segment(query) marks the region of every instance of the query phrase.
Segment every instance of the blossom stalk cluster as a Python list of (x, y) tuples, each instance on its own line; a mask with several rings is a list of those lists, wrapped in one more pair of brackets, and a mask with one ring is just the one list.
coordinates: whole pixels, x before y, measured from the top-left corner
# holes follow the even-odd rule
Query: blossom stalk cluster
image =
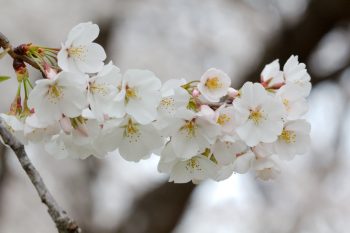
[(47, 49), (42, 51), (56, 51), (49, 53), (51, 59), (36, 59), (46, 77), (38, 80), (32, 89), (26, 87), (25, 108), (21, 107), (21, 100), (18, 92), (9, 113), (1, 115), (11, 132), (26, 145), (30, 143), (39, 144), (51, 155), (57, 158), (75, 158), (84, 159), (90, 156), (101, 158), (116, 150), (125, 160), (136, 162), (155, 156), (159, 156), (158, 171), (171, 175), (169, 180), (178, 183), (192, 182), (196, 183), (209, 178), (218, 181), (226, 179), (234, 173), (242, 174), (251, 170), (260, 178), (264, 180), (274, 179), (280, 172), (279, 163), (283, 160), (292, 160), (296, 155), (307, 153), (310, 142), (310, 125), (303, 117), (308, 109), (306, 98), (309, 94), (311, 89), (310, 77), (303, 63), (299, 63), (297, 56), (291, 56), (281, 68), (278, 59), (265, 66), (261, 74), (260, 81), (255, 83), (247, 82), (238, 90), (231, 87), (231, 78), (221, 70), (210, 68), (197, 80), (188, 82), (184, 79), (170, 79), (163, 83), (154, 73), (148, 70), (132, 69), (121, 72), (119, 68), (111, 62), (105, 63), (106, 55), (102, 46), (93, 42), (99, 34), (99, 27), (95, 24), (89, 22), (77, 25), (69, 33), (66, 41), (62, 44), (60, 49)]

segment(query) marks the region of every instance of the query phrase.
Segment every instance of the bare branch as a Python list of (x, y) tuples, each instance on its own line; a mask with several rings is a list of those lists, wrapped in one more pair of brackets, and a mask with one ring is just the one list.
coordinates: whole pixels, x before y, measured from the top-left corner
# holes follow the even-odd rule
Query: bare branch
[(0, 135), (5, 145), (7, 145), (13, 150), (21, 165), (24, 170), (34, 186), (41, 200), (48, 208), (48, 212), (50, 216), (56, 225), (59, 233), (80, 233), (81, 229), (80, 228), (75, 221), (71, 219), (63, 209), (58, 205), (56, 201), (48, 190), (40, 175), (36, 169), (31, 162), (24, 149), (24, 145), (19, 142), (8, 130), (4, 125), (3, 121), (0, 118)]

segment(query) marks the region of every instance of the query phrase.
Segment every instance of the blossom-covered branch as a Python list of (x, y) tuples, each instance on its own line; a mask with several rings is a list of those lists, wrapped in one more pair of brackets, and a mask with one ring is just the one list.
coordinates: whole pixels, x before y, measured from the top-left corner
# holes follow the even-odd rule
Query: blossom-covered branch
[[(131, 69), (123, 73), (111, 62), (105, 63), (106, 54), (102, 46), (94, 42), (99, 33), (99, 26), (90, 22), (78, 24), (70, 31), (66, 40), (58, 50), (29, 44), (21, 46), (21, 53), (35, 60), (44, 74), (44, 79), (36, 81), (36, 86), (31, 86), (25, 65), (19, 63), (15, 67), (19, 84), (19, 91), (16, 96), (8, 114), (0, 114), (17, 137), (24, 143), (33, 143), (41, 145), (49, 154), (61, 158), (67, 157), (84, 159), (91, 155), (101, 158), (116, 150), (126, 160), (136, 162), (148, 158), (153, 154), (160, 156), (158, 171), (170, 174), (170, 180), (176, 183), (199, 182), (206, 179), (223, 180), (235, 173), (244, 173), (253, 170), (259, 178), (266, 180), (274, 178), (280, 171), (278, 166), (279, 160), (291, 160), (295, 155), (305, 153), (308, 149), (310, 141), (310, 124), (303, 118), (308, 108), (306, 99), (311, 89), (310, 77), (304, 64), (299, 62), (297, 56), (291, 56), (281, 69), (278, 59), (267, 65), (261, 73), (260, 81), (255, 83), (247, 82), (241, 88), (235, 89), (231, 87), (231, 78), (223, 71), (213, 68), (206, 71), (202, 76), (191, 81), (183, 79), (171, 79), (162, 84), (158, 76), (149, 70)], [(23, 84), (25, 92), (24, 101), (21, 100), (20, 89)]]
[(4, 144), (10, 147), (14, 152), (27, 175), (34, 186), (41, 200), (48, 208), (48, 212), (52, 219), (55, 223), (59, 233), (77, 233), (81, 232), (80, 228), (75, 221), (70, 218), (67, 214), (57, 203), (51, 194), (48, 190), (40, 175), (36, 169), (31, 162), (26, 153), (23, 144), (19, 142), (5, 126), (1, 118), (0, 119), (0, 135), (2, 140)]

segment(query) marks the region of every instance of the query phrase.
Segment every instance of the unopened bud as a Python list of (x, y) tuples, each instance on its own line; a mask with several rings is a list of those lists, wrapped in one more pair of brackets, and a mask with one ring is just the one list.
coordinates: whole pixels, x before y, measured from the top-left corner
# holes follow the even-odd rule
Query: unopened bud
[(231, 87), (227, 89), (229, 90), (228, 91), (227, 95), (232, 98), (236, 98), (234, 97), (238, 96), (239, 92), (235, 89)]
[(47, 78), (52, 79), (57, 75), (57, 71), (50, 66), (49, 64), (45, 63), (44, 65), (44, 69), (45, 75)]
[(192, 96), (194, 97), (198, 97), (200, 94), (200, 92), (196, 89), (195, 88), (192, 92)]

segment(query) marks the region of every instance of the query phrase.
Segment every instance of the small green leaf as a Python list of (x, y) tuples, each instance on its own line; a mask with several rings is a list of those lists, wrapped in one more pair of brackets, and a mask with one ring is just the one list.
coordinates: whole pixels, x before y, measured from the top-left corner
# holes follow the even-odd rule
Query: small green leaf
[(9, 79), (11, 78), (8, 76), (0, 76), (0, 83)]

